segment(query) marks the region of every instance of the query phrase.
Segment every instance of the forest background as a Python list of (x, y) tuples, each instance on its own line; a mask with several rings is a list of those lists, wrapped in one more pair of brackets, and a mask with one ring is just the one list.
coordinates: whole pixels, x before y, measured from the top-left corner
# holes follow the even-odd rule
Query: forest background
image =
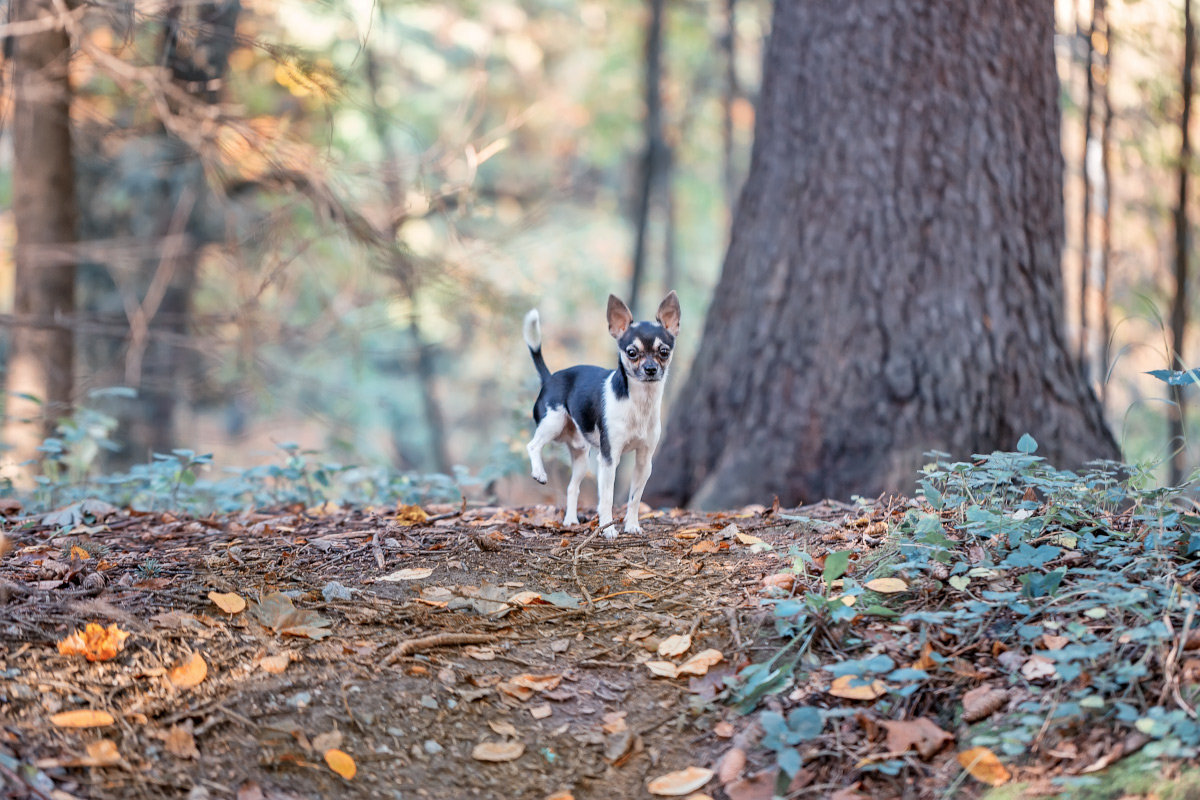
[[(360, 2), (264, 2), (91, 4), (73, 16), (81, 46), (70, 63), (79, 233), (74, 400), (102, 414), (83, 420), (120, 448), (94, 454), (102, 469), (123, 469), (179, 446), (216, 454), (223, 465), (248, 465), (277, 458), (279, 445), (291, 442), (342, 463), (384, 463), (419, 472), (449, 473), (459, 464), (485, 483), (522, 471), (535, 379), (518, 332), (520, 315), (534, 304), (541, 309), (550, 366), (613, 361), (602, 310), (608, 292), (637, 297), (635, 311), (646, 315), (668, 286), (682, 296), (685, 330), (668, 398), (682, 383), (726, 249), (734, 205), (748, 165), (770, 4), (764, 0)], [(1098, 27), (1091, 3), (1057, 2), (1056, 50), (1062, 94), (1067, 242), (1063, 252), (1065, 323), (1127, 460), (1165, 464), (1173, 450), (1167, 426), (1177, 407), (1168, 387), (1145, 372), (1175, 366), (1168, 323), (1178, 284), (1173, 271), (1178, 175), (1195, 165), (1180, 157), (1184, 4), (1165, 0), (1111, 3)], [(20, 155), (7, 133), (0, 138), (0, 362), (15, 324), (11, 172)], [(181, 104), (155, 83), (157, 66), (213, 65), (225, 67)], [(510, 502), (543, 497), (526, 480), (500, 487)], [(1195, 423), (1189, 419), (1185, 466), (1197, 464)], [(1199, 343), (1192, 325), (1182, 347), (1183, 367)], [(218, 129), (194, 148), (188, 137), (207, 123)], [(213, 13), (235, 34), (213, 39)], [(2, 119), (12, 120), (11, 92)]]

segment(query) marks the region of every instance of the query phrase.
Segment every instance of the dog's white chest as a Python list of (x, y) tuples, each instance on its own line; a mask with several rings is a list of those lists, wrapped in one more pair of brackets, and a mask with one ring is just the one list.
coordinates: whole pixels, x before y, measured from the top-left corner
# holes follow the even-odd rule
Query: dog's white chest
[(661, 430), (660, 415), (663, 385), (662, 381), (651, 383), (631, 382), (627, 396), (618, 398), (608, 386), (606, 416), (609, 427), (609, 440), (623, 451), (636, 447), (651, 446), (656, 444)]

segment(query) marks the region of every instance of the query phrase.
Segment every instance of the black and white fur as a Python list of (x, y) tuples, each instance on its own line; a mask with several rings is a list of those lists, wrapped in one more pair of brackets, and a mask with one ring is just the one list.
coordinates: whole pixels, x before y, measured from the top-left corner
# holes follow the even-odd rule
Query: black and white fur
[(563, 524), (578, 524), (578, 498), (590, 448), (598, 449), (598, 526), (607, 539), (618, 535), (612, 519), (616, 466), (624, 452), (633, 451), (635, 459), (624, 526), (625, 533), (641, 533), (638, 516), (642, 493), (651, 473), (653, 455), (660, 436), (662, 395), (680, 324), (680, 306), (674, 290), (660, 304), (655, 321), (634, 322), (627, 304), (610, 294), (607, 311), (609, 332), (618, 342), (619, 364), (614, 371), (595, 366), (575, 366), (551, 374), (542, 357), (540, 324), (537, 309), (529, 311), (524, 320), (524, 337), (541, 380), (541, 390), (532, 412), (536, 428), (527, 448), (531, 461), (532, 477), (543, 484), (548, 481), (542, 457), (543, 446), (553, 441), (565, 442), (573, 460)]

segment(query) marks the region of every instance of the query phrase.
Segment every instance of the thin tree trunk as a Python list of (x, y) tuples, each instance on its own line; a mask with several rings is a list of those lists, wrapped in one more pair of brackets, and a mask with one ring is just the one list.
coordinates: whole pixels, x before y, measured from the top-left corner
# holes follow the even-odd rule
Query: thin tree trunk
[(1106, 7), (1106, 0), (1095, 0), (1095, 15), (1104, 43), (1104, 51), (1102, 55), (1102, 81), (1100, 87), (1103, 117), (1100, 135), (1101, 161), (1101, 172), (1104, 189), (1100, 234), (1100, 264), (1099, 268), (1101, 328), (1100, 332), (1101, 348), (1100, 366), (1102, 379), (1100, 383), (1101, 403), (1106, 406), (1108, 394), (1109, 361), (1111, 357), (1111, 298), (1110, 275), (1112, 248), (1112, 205), (1111, 133), (1113, 114), (1110, 92), (1113, 40)]
[(722, 94), (722, 148), (723, 152), (722, 181), (728, 218), (731, 222), (736, 198), (736, 184), (733, 154), (733, 107), (739, 93), (738, 79), (736, 68), (736, 0), (725, 0), (725, 27), (721, 40), (725, 63), (725, 78)]
[[(1191, 0), (1184, 0), (1184, 51), (1181, 86), (1182, 104), (1180, 123), (1181, 144), (1178, 165), (1178, 195), (1174, 218), (1174, 267), (1175, 289), (1171, 312), (1172, 357), (1180, 369), (1190, 368), (1185, 358), (1184, 345), (1187, 325), (1189, 240), (1188, 198), (1191, 161), (1190, 123), (1195, 55), (1195, 37)], [(1169, 427), (1169, 445), (1172, 451), (1169, 478), (1172, 484), (1180, 483), (1187, 468), (1187, 460), (1185, 431), (1186, 417), (1185, 397), (1181, 387), (1173, 387), (1174, 404)]]
[(651, 17), (645, 45), (645, 96), (646, 114), (644, 122), (645, 138), (645, 149), (642, 160), (636, 223), (636, 232), (629, 302), (629, 307), (637, 314), (641, 286), (644, 280), (648, 230), (654, 190), (661, 167), (662, 153), (665, 146), (662, 133), (661, 87), (662, 69), (662, 36), (665, 7), (665, 0), (649, 0)]
[[(437, 398), (435, 367), (430, 345), (425, 342), (418, 318), (416, 284), (406, 264), (397, 263), (393, 265), (412, 308), (409, 324), (409, 333), (415, 353), (414, 364), (420, 390), (423, 414), (430, 439), (430, 458), (436, 470), (447, 475), (451, 469), (444, 416)], [(399, 232), (403, 219), (399, 212), (404, 206), (403, 188), (400, 179), (400, 163), (388, 133), (387, 119), (378, 101), (380, 82), (378, 67), (373, 51), (368, 47), (364, 52), (364, 64), (367, 81), (371, 94), (371, 118), (375, 134), (384, 153), (384, 186), (392, 212), (389, 230), (393, 242)]]
[[(68, 71), (71, 44), (64, 29), (51, 29), (14, 38), (12, 55), (14, 90), (12, 117), (14, 157), (12, 185), (12, 206), (16, 230), (14, 313), (48, 321), (61, 321), (75, 312), (75, 243), (77, 239), (77, 218), (70, 118), (71, 90)], [(13, 448), (7, 456), (17, 463), (38, 457), (36, 448), (72, 406), (74, 335), (64, 328), (12, 327), (7, 366), (4, 442)], [(55, 15), (52, 0), (12, 0), (12, 22), (30, 21)]]
[(1093, 1), (1092, 17), (1085, 39), (1083, 63), (1085, 82), (1085, 102), (1083, 118), (1083, 136), (1081, 158), (1082, 199), (1080, 245), (1079, 332), (1078, 355), (1085, 378), (1089, 377), (1089, 326), (1088, 311), (1092, 265), (1091, 236), (1092, 196), (1092, 183), (1089, 165), (1089, 153), (1095, 98), (1095, 85), (1092, 65), (1094, 50), (1092, 40), (1096, 32), (1095, 5)]
[[(942, 449), (957, 457), (1015, 447), (1024, 432), (1034, 435), (1044, 456), (1065, 467), (1119, 454), (1062, 328), (1062, 163), (1052, 4), (1033, 0), (812, 0), (776, 3), (765, 63), (750, 175), (739, 199), (732, 239), (689, 378), (678, 393), (650, 482), (654, 501), (728, 508), (778, 497), (785, 504), (911, 488), (927, 450)], [(685, 312), (683, 336), (697, 335)]]

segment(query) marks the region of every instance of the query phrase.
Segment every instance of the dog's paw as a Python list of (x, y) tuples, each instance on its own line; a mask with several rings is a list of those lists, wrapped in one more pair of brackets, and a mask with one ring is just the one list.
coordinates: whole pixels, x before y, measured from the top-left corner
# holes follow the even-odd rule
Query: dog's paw
[(547, 473), (543, 470), (538, 471), (533, 471), (530, 476), (536, 481), (541, 484), (547, 484), (548, 480)]
[(631, 534), (643, 534), (643, 529), (637, 521), (632, 521), (626, 520), (624, 527), (624, 532)]
[(574, 526), (579, 524), (579, 520), (577, 516), (572, 515), (570, 516), (565, 516), (563, 521), (563, 525), (570, 526)]
[(620, 535), (615, 525), (610, 524), (610, 525), (602, 529), (602, 535), (605, 539), (614, 540)]

